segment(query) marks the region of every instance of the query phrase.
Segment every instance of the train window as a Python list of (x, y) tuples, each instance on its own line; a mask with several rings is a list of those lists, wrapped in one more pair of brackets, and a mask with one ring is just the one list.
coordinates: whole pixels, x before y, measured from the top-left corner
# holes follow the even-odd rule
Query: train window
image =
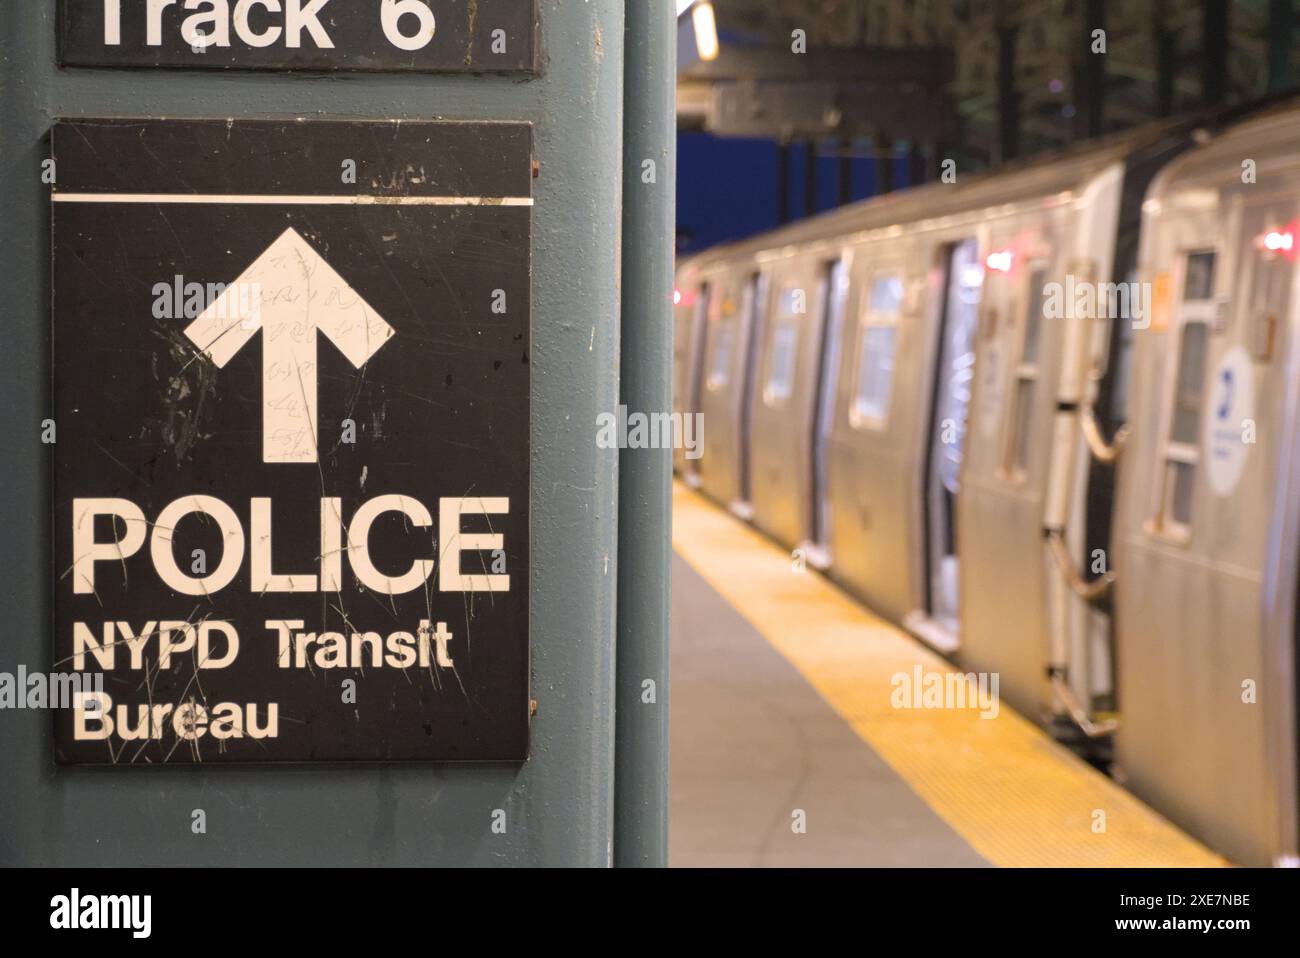
[(1199, 445), (1210, 330), (1215, 314), (1214, 306), (1216, 253), (1211, 250), (1189, 252), (1185, 258), (1180, 330), (1163, 456), (1163, 473), (1155, 525), (1157, 532), (1180, 541), (1186, 541), (1190, 535), (1196, 474), (1201, 455)]
[(1184, 302), (1206, 301), (1212, 298), (1214, 291), (1214, 273), (1216, 261), (1216, 251), (1202, 251), (1189, 254), (1186, 263), (1183, 297)]
[(893, 360), (896, 338), (895, 326), (869, 326), (862, 331), (858, 376), (858, 386), (854, 399), (854, 415), (861, 419), (883, 422), (888, 415), (893, 368)]
[(1166, 495), (1168, 504), (1168, 518), (1179, 527), (1185, 528), (1190, 524), (1193, 483), (1195, 474), (1195, 464), (1171, 459), (1166, 463)]
[(1046, 271), (1042, 269), (1035, 269), (1031, 276), (1026, 296), (1026, 324), (1022, 352), (1022, 363), (1037, 365), (1038, 360), (1040, 333), (1043, 314), (1043, 293)]
[(903, 297), (903, 285), (901, 275), (891, 275), (877, 278), (873, 283), (870, 291), (869, 308), (872, 315), (880, 317), (896, 317), (900, 310)]
[(1021, 342), (1020, 360), (1016, 368), (1016, 380), (1010, 426), (1002, 469), (1009, 477), (1020, 480), (1027, 471), (1031, 428), (1033, 421), (1033, 409), (1040, 372), (1039, 357), (1043, 308), (1043, 292), (1046, 274), (1045, 268), (1039, 267), (1031, 271), (1025, 293), (1026, 308), (1024, 333)]
[(796, 355), (799, 335), (798, 320), (790, 316), (782, 316), (777, 323), (774, 333), (768, 380), (764, 392), (765, 399), (770, 404), (781, 401), (789, 397), (793, 388)]
[(1200, 427), (1203, 383), (1205, 373), (1208, 326), (1203, 322), (1189, 322), (1183, 328), (1170, 434), (1170, 441), (1180, 443), (1197, 444)]
[(850, 414), (852, 424), (872, 423), (878, 426), (883, 424), (889, 412), (897, 335), (897, 325), (903, 298), (903, 284), (901, 276), (894, 274), (875, 278), (871, 286), (859, 336), (859, 350), (856, 374), (856, 387)]
[(797, 286), (787, 286), (781, 290), (777, 306), (778, 313), (783, 316), (805, 315), (807, 311), (807, 299), (806, 290)]
[(675, 365), (673, 404), (683, 411), (698, 410), (703, 374), (703, 353), (706, 342), (706, 324), (713, 290), (710, 283), (704, 282), (698, 286), (694, 295), (687, 294), (681, 305), (684, 312), (682, 329), (674, 337)]
[(1022, 478), (1027, 472), (1028, 462), (1029, 434), (1031, 425), (1036, 383), (1035, 379), (1021, 379), (1017, 385), (1015, 403), (1015, 418), (1012, 424), (1013, 431), (1013, 440), (1009, 463), (1009, 473)]
[(717, 390), (725, 386), (729, 379), (733, 344), (735, 336), (735, 326), (734, 317), (723, 317), (714, 323), (715, 340), (713, 344), (710, 367), (706, 384), (709, 390)]

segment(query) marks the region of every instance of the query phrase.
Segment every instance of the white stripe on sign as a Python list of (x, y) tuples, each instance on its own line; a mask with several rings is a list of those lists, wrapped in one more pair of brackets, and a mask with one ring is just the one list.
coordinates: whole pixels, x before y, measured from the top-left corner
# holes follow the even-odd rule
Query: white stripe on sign
[(240, 195), (194, 194), (54, 193), (51, 197), (54, 202), (122, 204), (313, 205), (380, 205), (473, 206), (534, 206), (534, 199), (530, 197), (341, 195)]

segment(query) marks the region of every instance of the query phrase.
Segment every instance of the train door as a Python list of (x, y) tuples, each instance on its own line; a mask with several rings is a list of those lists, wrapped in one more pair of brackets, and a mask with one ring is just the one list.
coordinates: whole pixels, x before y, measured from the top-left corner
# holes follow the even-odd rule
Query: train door
[(811, 549), (810, 560), (819, 567), (829, 567), (829, 505), (827, 490), (827, 444), (832, 423), (838, 378), (841, 334), (849, 283), (849, 273), (845, 258), (840, 258), (827, 265), (823, 283), (825, 294), (821, 300), (824, 312), (817, 375), (817, 394), (813, 420), (811, 462), (812, 469), (810, 535)]
[(738, 379), (735, 373), (738, 339), (742, 334), (743, 302), (738, 301), (734, 273), (718, 277), (706, 315), (698, 414), (701, 422), (709, 423), (709, 428), (695, 431), (700, 436), (696, 451), (687, 453), (688, 458), (697, 458), (696, 467), (702, 492), (720, 503), (728, 503), (736, 497), (738, 484)]
[(752, 515), (751, 441), (752, 407), (759, 345), (764, 335), (764, 318), (766, 314), (768, 283), (767, 275), (763, 273), (752, 273), (746, 282), (742, 305), (742, 332), (741, 341), (744, 355), (741, 377), (739, 420), (738, 484), (739, 490), (737, 500), (730, 506), (734, 514), (747, 519)]
[(927, 594), (930, 625), (949, 637), (940, 645), (952, 647), (959, 627), (959, 565), (956, 535), (956, 514), (963, 449), (974, 374), (975, 346), (983, 271), (978, 259), (978, 244), (973, 238), (955, 244), (946, 251), (946, 282), (940, 328), (929, 443), (925, 509), (926, 518)]
[[(709, 282), (702, 282), (693, 293), (687, 293), (680, 315), (680, 324), (676, 330), (674, 366), (679, 378), (674, 387), (674, 410), (685, 416), (699, 411), (704, 363), (704, 348), (712, 286)], [(674, 447), (674, 467), (690, 485), (699, 485), (698, 460), (687, 459), (682, 448)]]
[(777, 273), (779, 286), (773, 297), (770, 320), (762, 338), (751, 406), (751, 464), (753, 523), (785, 547), (804, 549), (810, 541), (812, 436), (816, 399), (816, 380), (825, 294), (825, 275), (817, 262), (802, 258), (782, 265)]

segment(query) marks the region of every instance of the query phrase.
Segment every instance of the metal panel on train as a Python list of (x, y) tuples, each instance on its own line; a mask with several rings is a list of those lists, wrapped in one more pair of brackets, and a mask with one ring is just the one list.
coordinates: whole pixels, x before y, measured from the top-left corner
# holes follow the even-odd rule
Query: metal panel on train
[(527, 755), (529, 714), (530, 268), (532, 136), (529, 123), (79, 119), (56, 122), (52, 135), (58, 185), (52, 197), (54, 649), (55, 668), (103, 678), (103, 689), (56, 713), (55, 757), (62, 763), (146, 764), (274, 761), (523, 760)]

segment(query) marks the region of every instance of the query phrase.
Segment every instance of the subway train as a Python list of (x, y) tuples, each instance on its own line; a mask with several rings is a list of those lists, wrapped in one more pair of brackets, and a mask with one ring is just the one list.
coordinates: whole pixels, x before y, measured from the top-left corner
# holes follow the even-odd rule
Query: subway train
[(1004, 699), (1114, 774), (1154, 807), (1233, 861), (1251, 865), (1297, 864), (1297, 607), (1300, 552), (1300, 274), (1300, 100), (1153, 124), (1067, 152), (969, 175), (950, 162), (937, 182), (872, 199), (684, 259), (677, 265), (673, 411), (703, 416), (703, 455), (674, 459), (678, 475), (965, 670), (998, 672)]

